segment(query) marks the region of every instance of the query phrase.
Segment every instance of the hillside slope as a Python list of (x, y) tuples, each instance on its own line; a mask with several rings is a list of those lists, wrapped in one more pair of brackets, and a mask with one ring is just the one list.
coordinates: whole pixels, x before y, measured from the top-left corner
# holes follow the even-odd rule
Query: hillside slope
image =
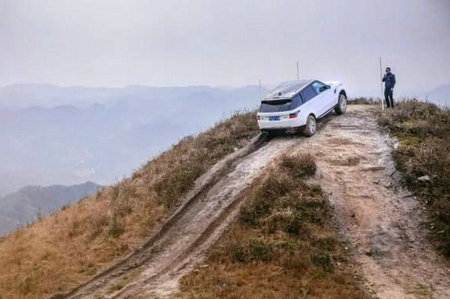
[[(356, 264), (354, 271), (361, 274), (366, 281), (366, 289), (378, 299), (399, 298), (403, 299), (436, 298), (445, 299), (450, 297), (450, 280), (448, 262), (436, 253), (426, 237), (428, 232), (423, 224), (427, 222), (427, 215), (423, 213), (418, 200), (400, 186), (392, 155), (396, 142), (380, 130), (377, 124), (379, 108), (371, 105), (352, 105), (344, 116), (330, 117), (316, 135), (303, 141), (293, 148), (291, 155), (303, 155), (310, 152), (316, 161), (317, 173), (313, 182), (320, 184), (334, 210), (334, 218), (338, 225), (341, 237), (349, 242), (351, 255)], [(295, 194), (296, 187), (286, 183), (278, 174), (250, 199), (249, 208), (243, 210), (240, 222), (214, 247), (206, 260), (190, 274), (182, 279), (181, 290), (174, 298), (358, 298), (364, 298), (364, 293), (358, 293), (353, 280), (347, 280), (346, 287), (338, 284), (351, 275), (338, 275), (349, 266), (340, 259), (339, 247), (330, 240), (325, 243), (320, 224), (324, 218), (323, 210), (316, 207), (317, 218), (310, 219), (309, 211), (303, 206), (302, 214), (296, 215), (295, 211), (312, 200), (309, 187), (305, 186), (300, 194)], [(277, 246), (280, 242), (295, 243), (294, 249)], [(300, 237), (295, 236), (295, 226), (303, 231)], [(290, 202), (292, 191), (298, 201), (294, 204)], [(304, 249), (299, 254), (295, 249), (300, 247)], [(323, 256), (318, 263), (317, 255)], [(285, 235), (291, 229), (291, 235)]]
[[(364, 298), (368, 295), (360, 286), (362, 277), (366, 289), (381, 299), (404, 298), (429, 298), (444, 299), (450, 296), (448, 266), (427, 241), (427, 232), (423, 226), (426, 216), (421, 211), (418, 200), (400, 186), (392, 155), (396, 142), (377, 126), (378, 107), (370, 105), (354, 105), (342, 116), (330, 115), (320, 122), (318, 133), (309, 139), (298, 136), (279, 137), (269, 140), (254, 137), (257, 133), (253, 114), (238, 115), (196, 138), (189, 138), (149, 163), (130, 178), (72, 207), (43, 220), (27, 229), (8, 236), (0, 244), (0, 295), (8, 298), (39, 298), (54, 292), (54, 298), (157, 298), (174, 296), (184, 298), (288, 298), (307, 297), (330, 298)], [(312, 175), (310, 159), (315, 159), (317, 174), (306, 183), (304, 173)]]
[[(245, 186), (259, 177), (269, 165), (285, 154), (303, 154), (309, 152), (315, 157), (318, 173), (316, 180), (325, 191), (334, 209), (339, 231), (352, 247), (351, 256), (358, 264), (354, 269), (367, 281), (366, 288), (380, 299), (430, 297), (441, 299), (448, 298), (450, 294), (450, 280), (445, 262), (433, 249), (428, 242), (422, 224), (427, 217), (418, 212), (418, 201), (400, 187), (394, 171), (395, 167), (391, 154), (395, 141), (381, 131), (377, 124), (376, 106), (350, 106), (348, 113), (338, 117), (331, 115), (323, 121), (317, 134), (311, 138), (293, 137), (278, 137), (249, 151), (236, 160), (231, 155), (224, 159), (232, 159), (231, 168), (225, 166), (225, 162), (215, 165), (226, 171), (212, 184), (204, 183), (198, 196), (193, 196), (166, 224), (143, 248), (109, 271), (69, 294), (57, 298), (155, 298), (168, 297), (179, 288), (180, 278), (205, 259), (208, 250), (238, 215), (241, 203), (248, 199), (248, 190)], [(228, 247), (235, 252), (223, 254), (237, 255), (238, 263), (250, 259), (249, 265), (216, 272), (220, 265), (207, 265), (205, 270), (201, 267), (196, 269), (194, 273), (205, 272), (201, 280), (184, 280), (181, 296), (199, 298), (226, 297), (223, 290), (214, 283), (243, 286), (230, 290), (230, 298), (275, 298), (284, 297), (283, 292), (295, 295), (292, 282), (298, 279), (303, 288), (303, 295), (312, 294), (317, 297), (330, 298), (363, 298), (366, 293), (358, 288), (357, 274), (352, 275), (345, 271), (351, 266), (341, 258), (338, 252), (343, 244), (328, 244), (331, 252), (314, 256), (323, 249), (314, 244), (304, 245), (303, 255), (309, 256), (312, 266), (306, 260), (301, 266), (308, 270), (289, 272), (295, 261), (286, 261), (287, 268), (283, 268), (283, 254), (294, 255), (295, 251), (284, 252), (263, 240), (246, 245), (245, 240), (237, 241), (245, 247), (239, 248)], [(264, 221), (265, 202), (258, 202), (253, 213), (248, 211), (250, 219), (261, 217), (262, 222), (251, 230), (261, 230), (257, 235), (282, 242), (282, 232), (277, 229), (279, 222)], [(308, 236), (307, 241), (321, 240), (321, 227), (311, 228), (322, 220), (316, 217), (311, 225), (306, 218), (307, 213), (304, 209), (298, 227)], [(266, 283), (267, 293), (260, 288), (265, 278), (257, 275), (274, 272), (287, 273), (285, 279), (277, 284)], [(268, 200), (276, 201), (276, 193), (286, 187), (282, 183), (270, 187)], [(260, 256), (268, 272), (255, 270)], [(284, 211), (266, 217), (282, 218)], [(245, 276), (249, 283), (238, 282), (241, 275)], [(234, 270), (238, 281), (229, 280)], [(280, 207), (289, 203), (285, 197)], [(270, 252), (276, 252), (276, 256), (270, 259)], [(294, 217), (289, 227), (296, 224)], [(275, 230), (275, 236), (270, 235), (271, 230)], [(326, 271), (317, 270), (317, 265)], [(297, 197), (299, 205), (303, 199)], [(320, 214), (318, 205), (315, 211)]]
[(63, 206), (72, 204), (84, 197), (94, 194), (102, 187), (92, 182), (85, 182), (87, 183), (70, 186), (55, 185), (46, 187), (38, 186), (29, 186), (22, 188), (17, 191), (0, 198), (0, 236), (3, 235), (19, 226), (22, 226), (34, 221), (41, 217), (61, 208)]
[(289, 149), (297, 140), (293, 138), (272, 141), (268, 143), (262, 138), (256, 138), (252, 143), (222, 160), (196, 182), (193, 188), (187, 195), (181, 205), (156, 234), (150, 237), (144, 246), (114, 267), (85, 285), (68, 294), (67, 298), (95, 298), (102, 297), (133, 298), (144, 294), (162, 296), (166, 295), (176, 290), (179, 278), (193, 267), (233, 220), (239, 210), (240, 202), (248, 187), (252, 182), (275, 158)]
[[(193, 267), (204, 259), (205, 254), (238, 215), (242, 203), (247, 197), (252, 182), (257, 181), (262, 174), (282, 156), (286, 153), (294, 152), (309, 140), (295, 136), (287, 137), (279, 137), (269, 141), (259, 138), (241, 150), (229, 155), (218, 163), (196, 182), (193, 188), (185, 197), (184, 202), (158, 231), (148, 239), (146, 243), (136, 251), (114, 266), (68, 293), (55, 294), (54, 298), (155, 298), (166, 297), (178, 289), (179, 279), (190, 271)], [(341, 274), (336, 274), (334, 290), (326, 292), (329, 294), (334, 292), (353, 295), (362, 294), (357, 287), (357, 283)], [(329, 219), (324, 222), (322, 226), (326, 226)], [(329, 263), (336, 263), (330, 259)], [(322, 271), (320, 275), (326, 275)]]
[(117, 259), (129, 253), (160, 227), (162, 222), (177, 208), (183, 196), (193, 185), (194, 181), (218, 161), (227, 155), (246, 145), (258, 132), (253, 112), (236, 115), (211, 129), (195, 137), (187, 137), (170, 149), (149, 162), (127, 179), (97, 194), (41, 220), (34, 224), (4, 237), (0, 241), (0, 296), (7, 299), (22, 298), (42, 298), (54, 293), (67, 291), (94, 275)]

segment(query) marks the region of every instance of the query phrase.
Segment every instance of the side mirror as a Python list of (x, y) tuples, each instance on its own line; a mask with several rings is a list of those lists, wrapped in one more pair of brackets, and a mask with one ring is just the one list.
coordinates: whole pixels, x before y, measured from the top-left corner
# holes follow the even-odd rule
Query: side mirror
[(325, 85), (321, 87), (320, 87), (319, 91), (322, 92), (331, 88), (330, 87), (329, 85)]

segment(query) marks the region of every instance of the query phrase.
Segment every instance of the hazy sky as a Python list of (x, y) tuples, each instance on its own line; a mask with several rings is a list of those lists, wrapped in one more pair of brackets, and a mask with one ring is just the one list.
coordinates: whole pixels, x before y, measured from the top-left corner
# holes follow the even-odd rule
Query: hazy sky
[(22, 82), (50, 83), (59, 85), (120, 86), (135, 84), (163, 86), (196, 85), (238, 85), (257, 84), (259, 78), (265, 85), (296, 78), (296, 61), (300, 60), (300, 77), (343, 80), (354, 93), (376, 93), (379, 89), (378, 57), (383, 56), (383, 64), (389, 64), (398, 78), (398, 92), (429, 90), (441, 84), (450, 83), (450, 0), (359, 0), (235, 1), (217, 1), (71, 0), (0, 0), (0, 85)]

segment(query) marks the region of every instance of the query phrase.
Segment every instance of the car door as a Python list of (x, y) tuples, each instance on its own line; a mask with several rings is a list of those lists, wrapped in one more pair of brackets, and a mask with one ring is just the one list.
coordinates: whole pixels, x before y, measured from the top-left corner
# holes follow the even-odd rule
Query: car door
[(309, 85), (304, 88), (300, 93), (302, 100), (303, 104), (301, 109), (303, 117), (306, 118), (309, 114), (313, 113), (316, 117), (318, 117), (320, 112), (319, 106), (316, 101), (317, 93), (310, 83)]
[(315, 102), (315, 106), (317, 106), (318, 114), (316, 117), (319, 117), (326, 113), (327, 111), (331, 109), (330, 104), (331, 106), (331, 97), (330, 92), (331, 90), (328, 85), (325, 84), (319, 81), (314, 81), (311, 85), (314, 90), (317, 94), (317, 96), (312, 100)]
[(337, 103), (336, 96), (336, 95), (330, 85), (321, 82), (319, 82), (323, 84), (323, 92), (324, 100), (327, 104), (326, 106), (325, 112), (329, 111), (335, 107)]

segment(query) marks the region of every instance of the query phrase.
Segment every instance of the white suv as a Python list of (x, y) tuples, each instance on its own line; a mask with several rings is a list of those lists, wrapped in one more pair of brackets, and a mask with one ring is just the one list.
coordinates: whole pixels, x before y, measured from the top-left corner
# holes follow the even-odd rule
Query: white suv
[(345, 113), (347, 105), (347, 95), (341, 82), (329, 82), (323, 83), (318, 80), (300, 80), (286, 82), (276, 88), (263, 99), (258, 114), (257, 112), (258, 124), (261, 132), (270, 134), (276, 132), (294, 133), (301, 130), (306, 136), (312, 136), (316, 130), (316, 121), (330, 112), (334, 109), (338, 115)]

